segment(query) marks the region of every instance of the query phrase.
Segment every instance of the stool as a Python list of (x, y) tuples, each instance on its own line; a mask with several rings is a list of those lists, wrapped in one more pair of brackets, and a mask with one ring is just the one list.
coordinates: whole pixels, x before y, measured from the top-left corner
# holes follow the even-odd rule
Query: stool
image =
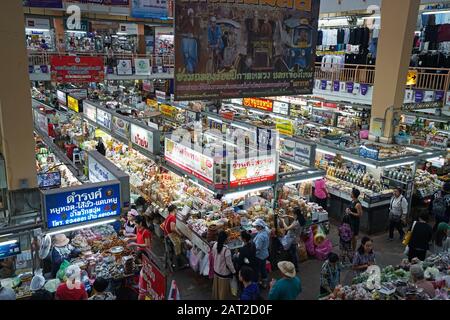
[(81, 164), (82, 163), (81, 158), (80, 149), (78, 148), (74, 148), (72, 158), (74, 164), (80, 163), (78, 164)]

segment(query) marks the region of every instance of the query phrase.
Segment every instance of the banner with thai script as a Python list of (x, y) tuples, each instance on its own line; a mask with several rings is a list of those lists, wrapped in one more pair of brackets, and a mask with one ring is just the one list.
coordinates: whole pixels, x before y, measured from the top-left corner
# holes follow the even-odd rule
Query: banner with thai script
[(95, 159), (93, 156), (89, 155), (88, 158), (88, 177), (90, 182), (94, 183), (99, 182), (103, 182), (107, 181), (114, 180), (116, 179), (114, 175)]
[(46, 219), (47, 228), (51, 229), (90, 222), (110, 217), (113, 218), (119, 216), (121, 211), (120, 184), (117, 182), (104, 183), (84, 185), (75, 187), (49, 190), (50, 191), (42, 191), (44, 204), (44, 211)]
[(274, 180), (276, 173), (276, 155), (274, 154), (272, 155), (268, 155), (256, 157), (252, 157), (245, 159), (234, 160), (231, 166), (230, 187), (235, 187), (254, 184)]
[(139, 289), (145, 291), (144, 295), (152, 300), (165, 300), (166, 292), (166, 278), (159, 268), (145, 255), (142, 255), (142, 280), (145, 284)]
[(276, 130), (281, 134), (291, 136), (294, 134), (294, 126), (292, 121), (288, 119), (281, 119), (277, 118), (275, 119), (276, 123)]
[(198, 151), (192, 149), (188, 147), (174, 141), (170, 139), (166, 138), (165, 141), (165, 159), (169, 162), (187, 172), (204, 181), (209, 184), (213, 183), (214, 172), (214, 168), (213, 164), (214, 162), (213, 158), (207, 156)]
[(233, 0), (227, 1), (207, 0), (203, 1), (193, 0), (175, 1), (175, 50), (175, 100), (200, 100), (238, 98), (243, 97), (311, 94), (314, 84), (314, 70), (319, 8), (319, 0), (293, 1), (267, 1)]
[(131, 140), (132, 144), (144, 149), (152, 153), (154, 152), (154, 143), (153, 132), (142, 127), (138, 126), (134, 124), (131, 124)]
[(86, 57), (64, 56), (53, 55), (50, 57), (51, 71), (51, 78), (53, 82), (64, 83), (103, 82), (104, 80), (104, 73), (103, 58), (99, 57)]
[(257, 98), (244, 98), (243, 101), (243, 106), (271, 112), (273, 111), (273, 102), (272, 100)]

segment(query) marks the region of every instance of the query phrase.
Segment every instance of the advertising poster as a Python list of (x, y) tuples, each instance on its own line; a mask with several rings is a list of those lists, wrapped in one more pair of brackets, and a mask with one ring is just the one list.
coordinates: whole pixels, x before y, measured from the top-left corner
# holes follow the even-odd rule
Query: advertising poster
[(87, 187), (84, 185), (70, 188), (56, 189), (48, 191), (43, 191), (43, 196), (46, 220), (48, 229), (73, 225), (86, 222), (90, 222), (109, 217), (115, 217), (120, 215), (121, 208), (120, 195), (120, 184), (118, 183), (91, 185)]
[(135, 18), (166, 18), (168, 14), (168, 0), (131, 0), (131, 16)]
[(297, 141), (295, 149), (295, 156), (294, 158), (295, 162), (302, 164), (306, 166), (310, 166), (311, 164), (311, 146), (304, 144), (298, 143)]
[(56, 172), (38, 173), (37, 175), (38, 187), (43, 189), (47, 188), (60, 187), (61, 185), (61, 173), (58, 171), (54, 171)]
[(97, 109), (97, 112), (96, 123), (110, 130), (111, 130), (111, 122), (112, 118), (111, 114), (107, 112), (100, 109)]
[(73, 97), (72, 96), (68, 96), (67, 99), (67, 105), (69, 109), (75, 112), (80, 112), (80, 110), (79, 101)]
[(289, 115), (289, 103), (277, 101), (274, 101), (273, 104), (273, 111), (274, 113), (278, 113), (284, 115)]
[(291, 136), (294, 134), (294, 126), (292, 121), (291, 120), (283, 119), (276, 118), (276, 130), (281, 134)]
[(152, 300), (165, 300), (166, 292), (166, 278), (156, 265), (145, 255), (142, 255), (142, 266), (143, 280), (146, 284), (142, 286), (145, 288), (145, 295)]
[(112, 118), (112, 122), (113, 132), (122, 137), (128, 139), (130, 135), (130, 123), (118, 117), (113, 116)]
[(13, 241), (9, 241), (5, 242), (5, 244), (0, 245), (0, 259), (4, 259), (8, 257), (14, 256), (20, 254), (21, 252), (20, 242), (16, 240), (17, 241), (11, 240)]
[(312, 94), (314, 83), (314, 74), (319, 8), (320, 0), (292, 1), (248, 1), (187, 0), (183, 1), (175, 1), (175, 46), (176, 50), (175, 63), (175, 100), (200, 100), (237, 98), (244, 97)]
[(60, 90), (57, 90), (57, 97), (58, 103), (62, 105), (62, 106), (66, 106), (67, 104), (67, 94), (64, 92)]
[(172, 119), (176, 118), (176, 117), (178, 113), (178, 109), (175, 107), (170, 105), (164, 104), (160, 104), (159, 109), (160, 112), (167, 117), (171, 118)]
[(94, 122), (96, 122), (97, 113), (96, 108), (96, 107), (92, 105), (85, 101), (83, 107), (83, 113), (86, 118)]
[(104, 82), (104, 74), (103, 57), (86, 57), (64, 56), (53, 55), (50, 58), (52, 82), (65, 83), (73, 83), (96, 82)]
[(131, 140), (133, 144), (146, 150), (152, 153), (153, 153), (153, 132), (144, 128), (141, 127), (134, 124), (131, 124)]
[(128, 59), (126, 60), (118, 60), (117, 65), (117, 75), (131, 75), (133, 74), (132, 67), (132, 61)]
[(230, 186), (235, 187), (254, 184), (274, 180), (276, 173), (276, 155), (269, 155), (256, 157), (252, 157), (248, 159), (244, 159), (234, 160), (231, 166)]
[(284, 139), (280, 139), (280, 156), (291, 160), (294, 160), (295, 156), (295, 141)]
[(138, 75), (149, 75), (151, 74), (150, 63), (149, 59), (140, 59), (136, 58), (135, 60), (134, 58), (135, 68), (135, 74)]
[(142, 85), (142, 90), (148, 92), (153, 92), (154, 90), (153, 81), (151, 80), (143, 80)]
[(170, 139), (166, 138), (165, 141), (165, 159), (169, 162), (176, 166), (200, 179), (209, 184), (212, 184), (214, 175), (213, 164), (214, 162), (213, 158), (208, 157), (199, 152), (174, 141)]
[(42, 113), (37, 110), (34, 110), (34, 115), (35, 119), (34, 120), (36, 124), (39, 129), (40, 130), (45, 133), (48, 134), (48, 126), (47, 119), (46, 115)]

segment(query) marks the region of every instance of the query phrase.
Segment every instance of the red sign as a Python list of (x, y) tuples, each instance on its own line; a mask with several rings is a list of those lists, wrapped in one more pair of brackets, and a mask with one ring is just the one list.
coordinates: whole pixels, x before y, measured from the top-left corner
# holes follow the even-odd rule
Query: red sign
[(51, 56), (51, 77), (53, 82), (64, 83), (102, 82), (104, 81), (104, 68), (103, 59), (100, 57), (86, 57), (64, 56)]
[(323, 102), (322, 105), (323, 107), (328, 108), (337, 108), (338, 105), (335, 103)]
[(272, 100), (256, 98), (244, 98), (243, 101), (243, 106), (262, 110), (272, 112), (273, 110), (273, 102)]
[(146, 289), (146, 296), (150, 297), (153, 300), (165, 300), (166, 292), (166, 278), (152, 261), (144, 255), (142, 255), (142, 274), (145, 284), (143, 289)]

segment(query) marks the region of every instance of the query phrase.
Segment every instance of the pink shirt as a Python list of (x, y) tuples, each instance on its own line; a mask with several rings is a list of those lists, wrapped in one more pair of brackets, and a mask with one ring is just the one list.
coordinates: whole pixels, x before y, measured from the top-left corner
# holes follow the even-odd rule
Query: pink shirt
[(326, 188), (326, 184), (325, 179), (315, 180), (315, 188), (314, 195), (319, 199), (323, 199), (327, 198)]

